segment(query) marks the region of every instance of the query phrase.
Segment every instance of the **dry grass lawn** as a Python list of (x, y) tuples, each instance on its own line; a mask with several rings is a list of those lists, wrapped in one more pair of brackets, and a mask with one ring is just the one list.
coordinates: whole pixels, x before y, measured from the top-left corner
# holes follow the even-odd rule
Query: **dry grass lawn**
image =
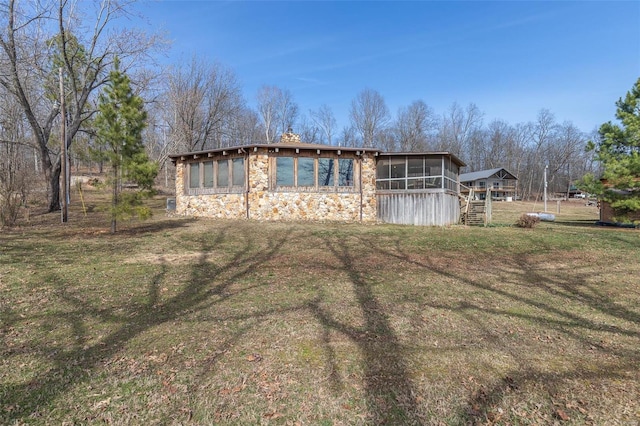
[(86, 194), (89, 212), (84, 216), (78, 203), (73, 204), (69, 223), (61, 227), (58, 215), (32, 215), (30, 222), (0, 233), (0, 424), (159, 424), (388, 425), (639, 424), (640, 415), (640, 231), (596, 227), (597, 209), (576, 201), (563, 203), (555, 223), (542, 223), (532, 230), (510, 227), (522, 212), (543, 210), (540, 203), (494, 203), (494, 225), (486, 228), (457, 226), (443, 228), (327, 223), (267, 223), (166, 217), (163, 199), (155, 200), (156, 217), (147, 222), (121, 223), (118, 235), (108, 234), (108, 222), (98, 210), (104, 199), (92, 192)]

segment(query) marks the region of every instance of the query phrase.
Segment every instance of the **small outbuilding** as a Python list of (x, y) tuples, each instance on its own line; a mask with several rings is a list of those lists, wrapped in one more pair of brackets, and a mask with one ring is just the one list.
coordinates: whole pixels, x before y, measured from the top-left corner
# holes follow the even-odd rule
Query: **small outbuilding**
[[(640, 210), (623, 212), (617, 211), (613, 208), (609, 202), (602, 200), (598, 201), (599, 209), (599, 221), (603, 224), (616, 224), (621, 222), (636, 223), (640, 222)], [(631, 191), (625, 190), (612, 190), (621, 197), (623, 197), (631, 195)]]

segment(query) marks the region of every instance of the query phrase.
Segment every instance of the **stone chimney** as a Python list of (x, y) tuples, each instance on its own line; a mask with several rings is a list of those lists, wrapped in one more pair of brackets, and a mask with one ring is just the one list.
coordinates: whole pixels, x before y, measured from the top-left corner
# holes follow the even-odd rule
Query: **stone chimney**
[(280, 143), (301, 143), (300, 136), (301, 135), (293, 133), (292, 129), (290, 126), (287, 131), (287, 132), (282, 134), (280, 139)]

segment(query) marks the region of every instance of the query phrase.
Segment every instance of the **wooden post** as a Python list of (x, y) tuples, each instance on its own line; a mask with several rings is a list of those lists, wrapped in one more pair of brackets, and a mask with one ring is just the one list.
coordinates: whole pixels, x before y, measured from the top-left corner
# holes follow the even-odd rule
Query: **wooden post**
[(61, 160), (60, 158), (62, 176), (61, 195), (62, 199), (61, 214), (61, 219), (62, 223), (66, 223), (68, 221), (67, 188), (68, 190), (67, 183), (68, 179), (67, 174), (67, 158), (66, 135), (66, 116), (64, 99), (65, 99), (64, 93), (62, 68), (59, 68), (60, 103), (61, 123)]

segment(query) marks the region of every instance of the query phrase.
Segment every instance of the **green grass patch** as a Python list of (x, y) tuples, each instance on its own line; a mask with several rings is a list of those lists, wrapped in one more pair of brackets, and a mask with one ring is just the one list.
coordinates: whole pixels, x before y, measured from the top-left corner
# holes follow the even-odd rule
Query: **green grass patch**
[[(31, 222), (0, 234), (0, 423), (5, 424), (453, 424), (632, 424), (640, 422), (640, 288), (638, 283), (640, 243), (639, 231), (594, 227), (595, 214), (584, 205), (563, 206), (556, 222), (525, 229), (510, 226), (523, 211), (533, 211), (533, 206), (516, 203), (494, 203), (495, 226), (431, 228), (385, 225), (197, 220), (165, 216), (159, 199), (152, 221), (121, 223), (118, 235), (108, 234), (108, 221), (98, 213), (70, 212), (70, 223), (60, 226), (58, 215), (31, 216)], [(87, 190), (87, 202), (99, 205), (105, 199)]]

